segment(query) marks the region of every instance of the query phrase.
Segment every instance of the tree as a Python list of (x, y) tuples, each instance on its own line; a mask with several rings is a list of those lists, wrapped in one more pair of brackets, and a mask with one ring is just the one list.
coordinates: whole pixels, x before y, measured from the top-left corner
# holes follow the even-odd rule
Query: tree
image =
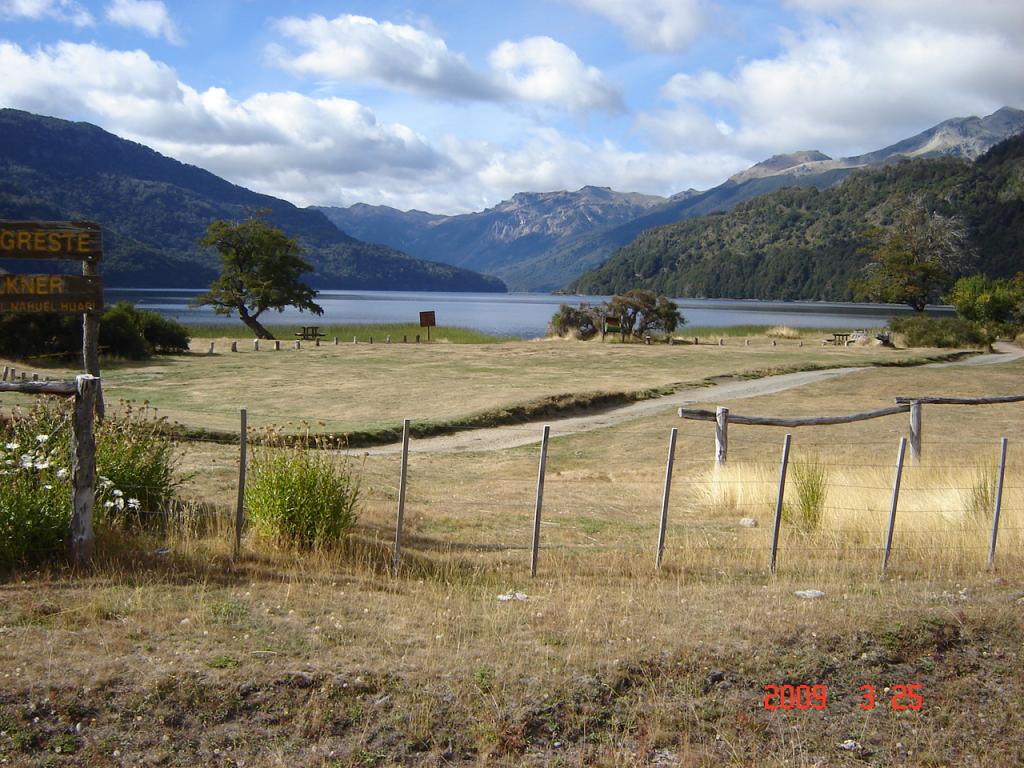
[(919, 202), (914, 202), (899, 211), (893, 224), (887, 228), (876, 227), (866, 232), (870, 244), (864, 250), (872, 259), (865, 269), (865, 278), (852, 283), (856, 297), (874, 301), (905, 304), (922, 313), (927, 304), (936, 301), (973, 259), (964, 228), (958, 220), (927, 212)]
[(1024, 324), (1024, 271), (1011, 279), (993, 279), (980, 274), (973, 275), (959, 279), (946, 297), (946, 301), (953, 305), (961, 317), (994, 331), (1008, 330)]
[(670, 334), (681, 324), (685, 322), (676, 304), (665, 296), (659, 296), (653, 291), (642, 289), (633, 289), (621, 295), (614, 296), (609, 303), (609, 315), (620, 317), (623, 336), (627, 334), (639, 337), (653, 330), (660, 330)]
[(261, 218), (251, 218), (240, 223), (232, 223), (221, 220), (211, 222), (201, 243), (205, 247), (217, 249), (221, 258), (221, 274), (195, 302), (196, 306), (211, 305), (216, 313), (230, 316), (234, 311), (259, 339), (273, 339), (273, 335), (257, 320), (268, 308), (280, 312), (289, 306), (318, 315), (324, 312), (313, 300), (318, 293), (300, 281), (300, 274), (314, 270), (302, 257), (302, 250), (298, 243)]

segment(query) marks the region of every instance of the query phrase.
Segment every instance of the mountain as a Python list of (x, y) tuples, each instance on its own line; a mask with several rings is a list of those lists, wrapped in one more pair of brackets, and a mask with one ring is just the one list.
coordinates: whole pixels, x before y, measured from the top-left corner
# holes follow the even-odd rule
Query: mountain
[(440, 216), (417, 211), (404, 212), (383, 206), (354, 205), (347, 208), (317, 208), (340, 228), (362, 239), (402, 249), (417, 257), (440, 261), (498, 276), (514, 290), (554, 290), (599, 262), (564, 263), (547, 259), (548, 254), (558, 252), (582, 236), (589, 236), (630, 221), (666, 202), (665, 198), (634, 193), (620, 193), (607, 188), (587, 186), (573, 192), (521, 193), (484, 211), (452, 216)]
[(867, 259), (862, 249), (867, 243), (864, 233), (869, 226), (887, 223), (908, 200), (917, 200), (931, 213), (961, 219), (978, 258), (977, 269), (993, 277), (1006, 277), (1024, 269), (1024, 135), (1019, 134), (992, 148), (973, 163), (964, 152), (960, 157), (925, 157), (851, 171), (843, 183), (826, 188), (788, 187), (737, 205), (731, 211), (688, 219), (647, 231), (619, 251), (604, 265), (578, 279), (570, 288), (580, 293), (609, 294), (640, 287), (675, 296), (728, 298), (845, 300), (851, 298), (850, 281), (859, 275)]
[(217, 275), (218, 257), (201, 249), (197, 244), (212, 219), (239, 220), (259, 212), (305, 246), (307, 260), (316, 268), (307, 281), (316, 288), (466, 291), (504, 291), (502, 281), (449, 265), (415, 259), (386, 246), (364, 243), (339, 230), (321, 213), (239, 187), (204, 170), (172, 160), (140, 144), (127, 141), (87, 123), (77, 123), (0, 108), (0, 219), (95, 220), (104, 228), (104, 278), (107, 286), (158, 287), (202, 287)]

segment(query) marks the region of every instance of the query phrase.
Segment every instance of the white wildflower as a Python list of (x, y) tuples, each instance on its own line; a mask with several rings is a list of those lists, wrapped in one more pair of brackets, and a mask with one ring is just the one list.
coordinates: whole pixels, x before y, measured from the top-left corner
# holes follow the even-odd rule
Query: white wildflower
[(141, 501), (136, 498), (129, 498), (127, 502), (128, 508), (134, 510), (139, 510), (141, 506)]
[(69, 473), (66, 468), (60, 468), (56, 474), (57, 478), (62, 479), (67, 477)]
[(53, 490), (53, 486), (49, 484), (44, 484), (43, 487), (44, 490), (51, 491)]
[(48, 441), (50, 436), (45, 434), (41, 434), (36, 436), (36, 442), (39, 444), (46, 443), (44, 442)]
[(4, 447), (10, 451), (16, 451), (20, 447), (18, 443), (14, 442), (6, 443)]
[(105, 509), (110, 509), (114, 507), (114, 502), (110, 501), (106, 501), (103, 505)]

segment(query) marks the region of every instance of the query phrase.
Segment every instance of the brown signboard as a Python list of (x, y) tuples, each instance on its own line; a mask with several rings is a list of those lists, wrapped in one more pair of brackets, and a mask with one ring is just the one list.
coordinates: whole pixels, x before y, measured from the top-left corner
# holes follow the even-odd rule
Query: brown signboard
[(21, 313), (67, 313), (74, 314), (99, 312), (103, 306), (103, 292), (100, 278), (69, 275), (37, 275), (3, 274), (0, 278), (0, 312)]
[(0, 221), (0, 259), (10, 258), (27, 259), (72, 259), (90, 262), (99, 260), (102, 252), (101, 230), (98, 225), (88, 222)]
[(420, 327), (430, 328), (431, 327), (436, 327), (436, 318), (435, 311), (425, 311), (419, 313), (420, 321)]

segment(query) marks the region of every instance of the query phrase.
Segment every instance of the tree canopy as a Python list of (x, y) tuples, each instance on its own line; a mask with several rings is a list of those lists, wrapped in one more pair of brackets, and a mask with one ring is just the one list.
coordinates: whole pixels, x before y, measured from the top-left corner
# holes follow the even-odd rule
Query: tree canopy
[(299, 279), (303, 273), (312, 271), (312, 266), (303, 259), (301, 246), (279, 229), (256, 217), (238, 223), (213, 220), (200, 244), (218, 250), (221, 260), (221, 275), (210, 284), (208, 291), (197, 298), (194, 304), (212, 306), (216, 313), (230, 316), (234, 312), (253, 331), (257, 338), (272, 339), (273, 335), (257, 320), (268, 308), (280, 312), (289, 306), (318, 315), (324, 312), (313, 300), (318, 293)]

